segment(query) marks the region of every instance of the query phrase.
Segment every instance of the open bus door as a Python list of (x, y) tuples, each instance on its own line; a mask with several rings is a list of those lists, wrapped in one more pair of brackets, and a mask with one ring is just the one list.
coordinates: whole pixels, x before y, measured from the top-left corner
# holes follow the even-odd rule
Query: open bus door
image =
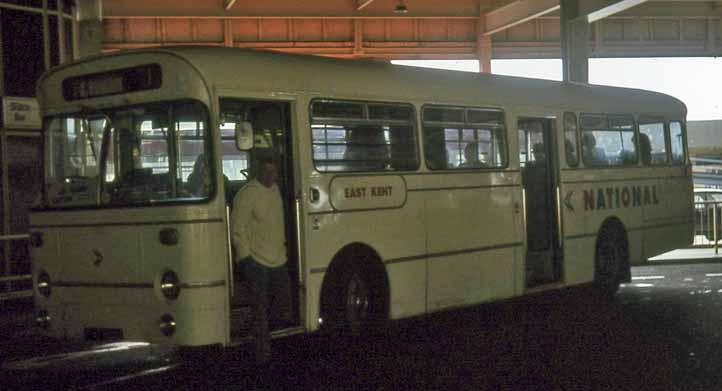
[[(230, 216), (234, 196), (248, 181), (253, 179), (257, 170), (256, 158), (260, 156), (273, 156), (278, 166), (278, 185), (283, 203), (285, 224), (287, 263), (291, 288), (292, 324), (286, 326), (292, 330), (300, 327), (301, 323), (299, 306), (301, 302), (301, 295), (299, 279), (300, 274), (297, 249), (297, 232), (295, 192), (291, 136), (290, 103), (286, 102), (220, 98), (220, 104), (222, 124), (221, 131), (223, 142), (222, 152), (223, 156), (222, 161), (228, 209)], [(253, 316), (251, 297), (247, 278), (236, 264), (232, 261), (229, 279), (232, 283), (230, 306), (230, 326), (231, 342), (237, 342), (243, 340), (252, 334)], [(227, 135), (223, 128), (234, 128), (243, 122), (253, 131), (253, 147), (244, 151), (237, 149), (231, 135)], [(275, 330), (270, 331), (275, 334), (290, 330)]]
[(555, 206), (555, 191), (558, 178), (558, 165), (555, 164), (552, 132), (555, 120), (546, 118), (519, 118), (518, 125), (521, 169), (525, 201), (526, 245), (526, 284), (527, 288), (559, 281), (562, 277), (562, 259), (563, 253), (559, 236), (559, 212)]

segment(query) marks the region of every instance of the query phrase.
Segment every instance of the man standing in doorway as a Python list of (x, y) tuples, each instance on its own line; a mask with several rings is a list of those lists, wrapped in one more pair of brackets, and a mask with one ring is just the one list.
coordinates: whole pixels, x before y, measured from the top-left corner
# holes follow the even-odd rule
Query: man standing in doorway
[(283, 204), (277, 183), (278, 177), (277, 163), (270, 157), (258, 158), (258, 175), (244, 186), (234, 197), (231, 219), (231, 230), (237, 268), (242, 269), (251, 289), (254, 320), (253, 334), (256, 346), (256, 359), (258, 363), (266, 363), (270, 358), (271, 352), (269, 323), (276, 325), (291, 322), (290, 281), (288, 274)]

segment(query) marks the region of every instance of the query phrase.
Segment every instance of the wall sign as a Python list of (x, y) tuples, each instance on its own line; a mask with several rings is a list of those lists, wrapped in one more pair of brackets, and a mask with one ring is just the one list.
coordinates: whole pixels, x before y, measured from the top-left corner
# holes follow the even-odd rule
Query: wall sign
[(2, 97), (3, 115), (3, 127), (6, 129), (20, 129), (39, 130), (42, 126), (42, 122), (40, 116), (38, 103), (35, 98), (13, 97)]

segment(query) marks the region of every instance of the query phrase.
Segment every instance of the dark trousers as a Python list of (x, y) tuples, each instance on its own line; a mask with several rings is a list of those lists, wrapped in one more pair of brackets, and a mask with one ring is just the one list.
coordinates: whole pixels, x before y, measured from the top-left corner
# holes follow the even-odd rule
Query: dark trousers
[(253, 335), (256, 347), (256, 357), (259, 362), (267, 361), (270, 357), (270, 329), (269, 324), (274, 325), (291, 322), (291, 286), (287, 266), (285, 265), (275, 268), (270, 268), (259, 263), (251, 257), (243, 261), (243, 268), (245, 277), (249, 284), (254, 316)]

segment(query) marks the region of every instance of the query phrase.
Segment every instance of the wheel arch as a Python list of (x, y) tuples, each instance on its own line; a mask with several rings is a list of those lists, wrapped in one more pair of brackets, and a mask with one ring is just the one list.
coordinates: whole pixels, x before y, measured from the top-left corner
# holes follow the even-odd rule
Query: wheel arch
[[(344, 270), (353, 267), (360, 267), (366, 277), (371, 281), (376, 283), (375, 286), (382, 291), (377, 292), (382, 299), (383, 306), (382, 313), (384, 317), (388, 318), (390, 313), (390, 283), (388, 273), (380, 255), (373, 247), (365, 243), (359, 242), (348, 243), (335, 254), (326, 271), (321, 287), (319, 298), (319, 314), (321, 318), (326, 318), (331, 308), (331, 302), (332, 298), (330, 293), (334, 279), (340, 278)], [(360, 264), (357, 263), (358, 255), (366, 255)]]

